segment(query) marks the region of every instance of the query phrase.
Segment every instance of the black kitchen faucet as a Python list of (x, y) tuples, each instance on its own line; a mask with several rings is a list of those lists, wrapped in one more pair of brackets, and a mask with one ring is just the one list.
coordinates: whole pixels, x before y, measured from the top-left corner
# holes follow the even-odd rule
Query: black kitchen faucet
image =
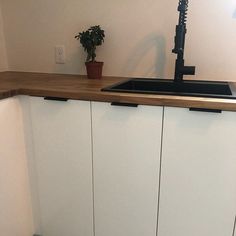
[(186, 75), (194, 75), (195, 73), (195, 66), (185, 66), (184, 63), (184, 56), (185, 40), (185, 36), (187, 32), (186, 25), (188, 6), (188, 0), (179, 0), (178, 10), (179, 12), (179, 21), (177, 26), (176, 27), (175, 46), (172, 52), (178, 55), (177, 56), (175, 67), (175, 74), (174, 81), (177, 82), (182, 82), (183, 80), (183, 76)]

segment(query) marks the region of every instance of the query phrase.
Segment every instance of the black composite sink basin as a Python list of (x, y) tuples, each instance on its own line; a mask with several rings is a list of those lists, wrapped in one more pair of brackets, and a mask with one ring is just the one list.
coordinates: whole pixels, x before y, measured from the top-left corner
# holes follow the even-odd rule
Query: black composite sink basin
[(102, 91), (119, 92), (139, 93), (150, 94), (176, 95), (181, 96), (213, 97), (228, 98), (232, 98), (232, 93), (229, 84), (226, 82), (222, 82), (200, 81), (192, 81), (174, 82), (173, 80), (155, 79), (140, 79), (132, 79), (124, 81), (118, 84), (113, 85), (102, 89)]

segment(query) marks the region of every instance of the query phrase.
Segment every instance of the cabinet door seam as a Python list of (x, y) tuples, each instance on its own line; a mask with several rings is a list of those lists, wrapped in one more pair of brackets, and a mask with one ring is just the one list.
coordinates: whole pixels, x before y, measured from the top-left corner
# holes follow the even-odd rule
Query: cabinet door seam
[(156, 232), (156, 236), (158, 236), (159, 224), (160, 207), (161, 188), (161, 183), (162, 167), (162, 160), (163, 148), (163, 144), (164, 128), (164, 124), (165, 112), (165, 108), (163, 105), (162, 116), (162, 121), (161, 138), (160, 155), (160, 159), (159, 174), (159, 178), (158, 195), (157, 212), (157, 223)]
[(93, 203), (91, 204), (93, 204), (92, 208), (93, 212), (92, 211), (93, 221), (93, 236), (97, 235), (96, 234), (95, 229), (95, 194), (94, 177), (94, 150), (93, 133), (93, 114), (92, 103), (90, 100), (90, 120), (91, 124), (90, 127), (91, 135), (90, 133), (91, 137), (91, 156), (92, 172), (92, 199)]
[(236, 224), (236, 217), (235, 215), (233, 227), (233, 231), (232, 236), (235, 236), (235, 232)]

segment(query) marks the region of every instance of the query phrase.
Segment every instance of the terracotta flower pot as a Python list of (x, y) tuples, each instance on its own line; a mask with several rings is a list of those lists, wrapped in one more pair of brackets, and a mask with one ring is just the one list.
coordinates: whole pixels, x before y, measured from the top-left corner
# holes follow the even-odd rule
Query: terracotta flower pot
[(102, 77), (102, 72), (103, 64), (105, 63), (101, 62), (85, 62), (86, 67), (87, 71), (87, 75), (89, 79), (101, 79)]

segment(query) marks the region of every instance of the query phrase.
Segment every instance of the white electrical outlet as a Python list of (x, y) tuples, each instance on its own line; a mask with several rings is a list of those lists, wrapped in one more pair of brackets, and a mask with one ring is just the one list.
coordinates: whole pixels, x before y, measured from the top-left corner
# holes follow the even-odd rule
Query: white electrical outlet
[(56, 46), (55, 47), (55, 62), (58, 64), (65, 64), (65, 46), (63, 45), (58, 45)]

